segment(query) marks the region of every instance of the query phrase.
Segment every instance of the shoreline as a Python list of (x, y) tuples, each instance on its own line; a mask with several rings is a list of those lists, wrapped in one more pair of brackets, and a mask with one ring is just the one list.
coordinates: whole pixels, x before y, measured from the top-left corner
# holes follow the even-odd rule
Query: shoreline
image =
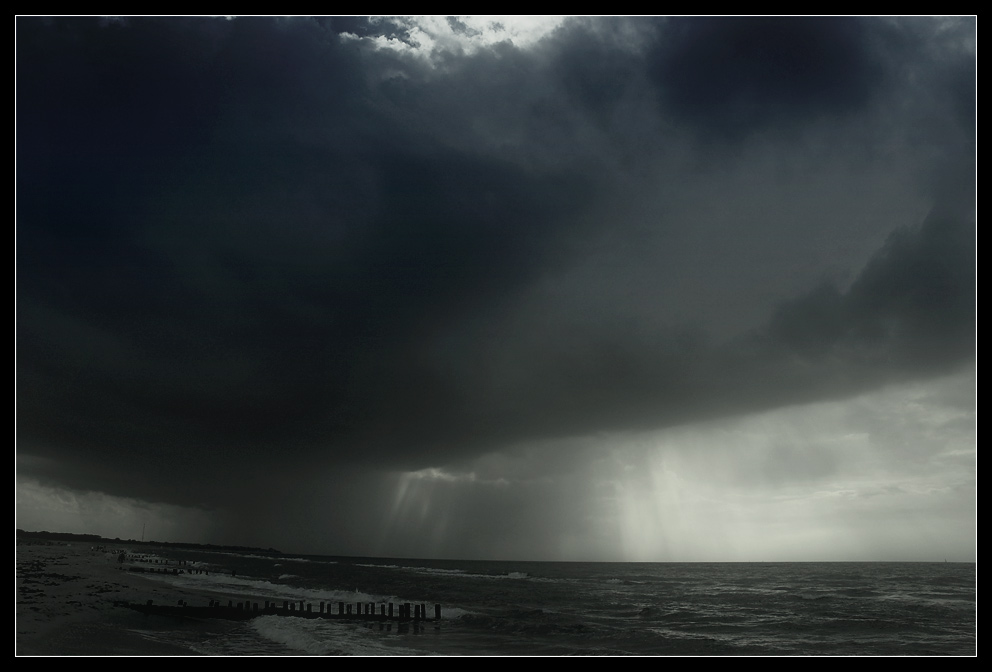
[(32, 539), (18, 539), (16, 548), (15, 656), (110, 655), (199, 655), (193, 650), (144, 636), (134, 630), (144, 625), (141, 615), (114, 605), (116, 601), (143, 603), (150, 598), (159, 603), (171, 603), (180, 598), (198, 602), (215, 596), (211, 591), (196, 591), (169, 585), (121, 567), (114, 552), (85, 542), (63, 542)]

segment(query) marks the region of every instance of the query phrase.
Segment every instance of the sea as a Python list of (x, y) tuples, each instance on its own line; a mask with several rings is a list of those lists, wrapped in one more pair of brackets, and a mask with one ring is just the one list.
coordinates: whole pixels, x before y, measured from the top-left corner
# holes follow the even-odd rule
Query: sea
[[(336, 611), (336, 603), (427, 604), (428, 620), (418, 623), (381, 623), (266, 615), (243, 621), (146, 615), (120, 607), (115, 613), (115, 625), (151, 641), (178, 646), (192, 654), (228, 656), (423, 656), (976, 656), (976, 567), (975, 563), (753, 563), (512, 562), (273, 555), (164, 548), (127, 561), (147, 568), (146, 577), (203, 595), (202, 607), (212, 599), (233, 602), (305, 602), (316, 612), (321, 601)], [(441, 618), (434, 621), (435, 603), (440, 605)]]

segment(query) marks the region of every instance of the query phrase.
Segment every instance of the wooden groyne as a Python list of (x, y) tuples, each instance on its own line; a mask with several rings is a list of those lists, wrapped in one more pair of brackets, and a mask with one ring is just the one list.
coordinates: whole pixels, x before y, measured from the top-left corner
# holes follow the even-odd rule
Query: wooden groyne
[(225, 606), (219, 601), (211, 601), (207, 607), (189, 606), (184, 600), (180, 600), (174, 605), (158, 605), (149, 600), (145, 603), (115, 602), (115, 606), (128, 608), (149, 615), (158, 615), (191, 618), (217, 618), (231, 620), (246, 620), (265, 615), (288, 616), (306, 618), (356, 620), (376, 622), (390, 622), (403, 623), (429, 621), (439, 621), (441, 617), (441, 604), (434, 604), (433, 618), (429, 618), (426, 604), (400, 603), (394, 607), (394, 603), (337, 602), (335, 611), (332, 603), (319, 602), (317, 609), (310, 603), (284, 600), (281, 605), (274, 601), (265, 601), (261, 608), (258, 602), (229, 602)]

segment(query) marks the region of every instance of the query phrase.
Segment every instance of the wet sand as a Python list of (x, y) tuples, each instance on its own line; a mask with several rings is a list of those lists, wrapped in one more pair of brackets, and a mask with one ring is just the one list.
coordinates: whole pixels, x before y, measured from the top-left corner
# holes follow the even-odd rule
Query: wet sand
[(44, 540), (20, 539), (16, 547), (15, 655), (194, 655), (193, 651), (134, 632), (141, 616), (127, 609), (113, 605), (115, 601), (173, 603), (179, 598), (202, 601), (207, 594), (184, 591), (121, 568), (114, 549), (93, 546), (82, 542), (52, 542)]

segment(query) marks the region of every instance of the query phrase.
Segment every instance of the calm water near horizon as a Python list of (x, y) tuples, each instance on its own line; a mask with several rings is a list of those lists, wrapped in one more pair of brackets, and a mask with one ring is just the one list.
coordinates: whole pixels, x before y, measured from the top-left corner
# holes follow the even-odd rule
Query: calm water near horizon
[(146, 616), (120, 609), (112, 626), (132, 629), (152, 640), (178, 644), (193, 653), (219, 655), (976, 655), (976, 565), (972, 563), (630, 563), (439, 561), (311, 556), (291, 557), (160, 549), (154, 559), (189, 562), (210, 574), (154, 574), (153, 579), (204, 592), (202, 607), (219, 594), (233, 601), (295, 600), (316, 603), (412, 602), (442, 605), (442, 621), (408, 626), (270, 616), (239, 622)]

